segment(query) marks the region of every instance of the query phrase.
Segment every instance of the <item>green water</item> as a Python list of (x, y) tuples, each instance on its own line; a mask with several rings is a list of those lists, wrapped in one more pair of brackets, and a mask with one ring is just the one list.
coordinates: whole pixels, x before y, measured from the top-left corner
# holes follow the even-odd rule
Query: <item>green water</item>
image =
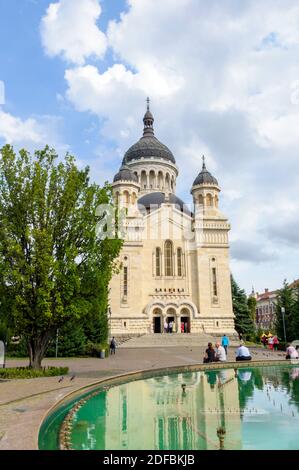
[[(237, 370), (231, 369), (166, 375), (128, 382), (101, 391), (90, 399), (75, 413), (72, 424), (71, 442), (74, 449), (86, 450), (91, 449), (103, 449), (112, 450), (121, 449), (174, 450), (219, 449), (220, 445), (227, 449), (299, 449), (299, 368), (287, 365)], [(40, 449), (57, 449), (59, 429), (64, 418), (75, 402), (74, 400), (62, 407), (46, 419), (40, 431), (39, 443)], [(217, 433), (219, 427), (225, 430), (224, 440), (221, 444)]]

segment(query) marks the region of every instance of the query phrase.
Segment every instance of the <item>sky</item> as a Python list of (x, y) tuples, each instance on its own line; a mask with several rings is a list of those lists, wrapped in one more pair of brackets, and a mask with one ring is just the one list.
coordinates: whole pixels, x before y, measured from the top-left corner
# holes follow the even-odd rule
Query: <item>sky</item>
[(290, 282), (299, 277), (299, 154), (299, 3), (295, 0), (136, 0), (0, 0), (0, 145), (7, 143), (33, 151), (49, 143), (62, 157), (67, 151), (75, 155), (80, 166), (90, 165), (92, 179), (99, 184), (111, 179), (118, 170), (125, 151), (141, 137), (146, 96), (151, 98), (151, 109), (155, 118), (155, 134), (174, 154), (178, 165), (177, 194), (187, 203), (191, 203), (190, 188), (201, 167), (201, 156), (205, 154), (207, 167), (218, 180), (221, 187), (220, 206), (231, 222), (231, 270), (238, 283), (248, 292), (280, 288), (285, 278)]

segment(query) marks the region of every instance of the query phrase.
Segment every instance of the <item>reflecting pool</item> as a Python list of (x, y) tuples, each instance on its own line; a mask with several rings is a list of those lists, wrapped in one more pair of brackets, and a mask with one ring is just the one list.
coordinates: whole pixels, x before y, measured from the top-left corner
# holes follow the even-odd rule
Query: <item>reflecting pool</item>
[(120, 450), (131, 449), (163, 450), (248, 449), (299, 449), (298, 431), (299, 427), (299, 367), (289, 365), (251, 368), (223, 369), (163, 375), (98, 389), (86, 394), (78, 399), (63, 406), (47, 418), (40, 430), (39, 445), (40, 449), (57, 449), (65, 438), (66, 447), (83, 450), (94, 449)]

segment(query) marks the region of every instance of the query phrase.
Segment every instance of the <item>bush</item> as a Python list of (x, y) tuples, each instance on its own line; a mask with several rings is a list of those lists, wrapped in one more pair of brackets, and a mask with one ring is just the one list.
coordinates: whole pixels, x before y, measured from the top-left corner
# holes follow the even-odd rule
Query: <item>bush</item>
[(28, 367), (6, 368), (0, 370), (0, 379), (22, 379), (42, 377), (49, 377), (63, 375), (67, 375), (69, 368), (67, 367), (56, 367), (50, 366), (52, 367), (45, 367), (39, 370), (32, 369)]
[(102, 350), (105, 350), (105, 357), (108, 357), (109, 355), (109, 345), (106, 343), (97, 343), (87, 342), (85, 353), (87, 356), (96, 357), (100, 357), (100, 354)]

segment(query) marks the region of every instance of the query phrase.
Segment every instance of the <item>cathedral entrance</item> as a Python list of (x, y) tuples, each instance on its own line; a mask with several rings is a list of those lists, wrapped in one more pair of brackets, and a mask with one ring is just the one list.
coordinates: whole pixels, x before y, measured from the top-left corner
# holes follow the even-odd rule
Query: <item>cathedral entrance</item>
[(180, 321), (181, 333), (190, 333), (190, 313), (188, 309), (187, 308), (183, 308), (181, 312)]
[(153, 332), (155, 333), (159, 333), (163, 332), (161, 330), (161, 317), (154, 317), (153, 320)]
[(169, 308), (167, 311), (167, 315), (166, 319), (168, 326), (168, 333), (171, 333), (176, 332), (176, 321), (175, 323), (176, 314), (175, 310), (173, 308)]
[(162, 313), (161, 309), (157, 308), (155, 308), (155, 309), (153, 312), (153, 333), (162, 333)]

